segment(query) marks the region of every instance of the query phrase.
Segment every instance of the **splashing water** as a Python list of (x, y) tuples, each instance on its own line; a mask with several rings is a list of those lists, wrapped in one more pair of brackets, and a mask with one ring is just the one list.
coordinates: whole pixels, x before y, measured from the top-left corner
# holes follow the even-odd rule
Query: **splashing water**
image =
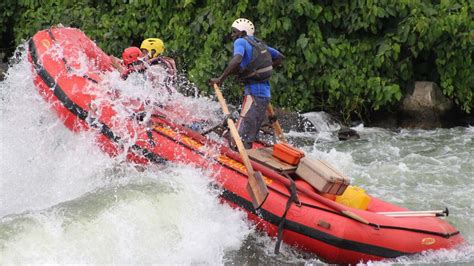
[[(242, 213), (219, 203), (217, 191), (210, 189), (208, 176), (193, 168), (181, 165), (141, 168), (123, 162), (120, 157), (111, 158), (103, 153), (95, 144), (92, 132), (73, 133), (66, 128), (37, 92), (33, 84), (30, 66), (24, 55), (19, 63), (11, 66), (5, 81), (0, 83), (0, 148), (0, 264), (48, 263), (153, 263), (159, 261), (182, 264), (200, 263), (213, 264), (223, 264), (227, 250), (237, 250), (253, 229)], [(204, 109), (211, 101), (195, 99), (188, 102)], [(206, 109), (212, 113), (214, 106)], [(123, 89), (131, 85), (124, 83)], [(143, 93), (137, 90), (130, 93)]]

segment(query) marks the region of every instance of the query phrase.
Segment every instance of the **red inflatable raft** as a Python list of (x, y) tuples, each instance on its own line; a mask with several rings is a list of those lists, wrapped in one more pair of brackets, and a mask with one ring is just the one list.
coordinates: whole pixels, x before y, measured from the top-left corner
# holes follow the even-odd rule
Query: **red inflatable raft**
[[(248, 180), (246, 170), (238, 153), (198, 133), (172, 122), (157, 108), (147, 123), (141, 122), (134, 116), (119, 115), (116, 107), (125, 101), (115, 102), (106, 83), (101, 82), (101, 75), (113, 69), (109, 56), (102, 51), (82, 31), (71, 28), (51, 28), (37, 33), (29, 41), (28, 56), (33, 68), (35, 86), (68, 128), (74, 131), (97, 130), (97, 142), (103, 150), (113, 156), (126, 151), (128, 160), (138, 163), (162, 163), (171, 162), (190, 163), (211, 173), (217, 185), (222, 188), (221, 198), (232, 206), (242, 209), (248, 213), (248, 217), (271, 236), (277, 236), (280, 228), (281, 239), (286, 243), (316, 254), (319, 258), (331, 263), (357, 263), (361, 261), (378, 260), (414, 254), (430, 249), (434, 250), (453, 247), (463, 242), (463, 238), (456, 229), (440, 218), (408, 215), (389, 216), (378, 212), (399, 212), (407, 210), (372, 197), (367, 210), (351, 208), (317, 194), (303, 179), (296, 182), (298, 203), (291, 196), (289, 187), (290, 181), (283, 173), (263, 163), (251, 160), (254, 169), (261, 172), (270, 192), (263, 205), (257, 210), (253, 207), (251, 198), (247, 193), (246, 187)], [(356, 215), (363, 219), (352, 219), (348, 213)], [(85, 57), (87, 64), (83, 64)]]

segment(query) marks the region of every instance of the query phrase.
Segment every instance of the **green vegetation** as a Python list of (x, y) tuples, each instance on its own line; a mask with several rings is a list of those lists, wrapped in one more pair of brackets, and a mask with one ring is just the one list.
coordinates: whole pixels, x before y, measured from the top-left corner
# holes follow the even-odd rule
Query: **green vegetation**
[[(14, 46), (31, 36), (37, 31), (58, 24), (80, 28), (108, 53), (118, 55), (128, 45), (138, 45), (144, 37), (161, 37), (168, 48), (167, 52), (177, 58), (178, 64), (200, 88), (202, 93), (211, 93), (207, 80), (220, 74), (231, 56), (232, 43), (224, 39), (233, 20), (238, 17), (246, 17), (253, 21), (257, 28), (256, 35), (282, 52), (287, 57), (283, 67), (278, 69), (272, 80), (274, 101), (276, 105), (302, 111), (323, 110), (339, 114), (345, 119), (355, 116), (364, 117), (373, 110), (388, 109), (398, 102), (414, 80), (428, 80), (438, 83), (446, 96), (454, 100), (456, 104), (467, 112), (473, 107), (474, 75), (473, 53), (474, 49), (474, 2), (467, 0), (442, 0), (434, 1), (412, 0), (382, 0), (322, 1), (298, 0), (290, 1), (268, 0), (263, 1), (251, 0), (212, 0), (198, 1), (194, 0), (126, 1), (119, 0), (101, 1), (88, 0), (70, 1), (7, 0), (0, 3), (0, 20), (5, 26), (0, 33), (3, 46)], [(225, 97), (235, 100), (240, 96), (241, 90), (239, 83), (226, 82)], [(14, 36), (14, 44), (8, 41), (9, 36)]]

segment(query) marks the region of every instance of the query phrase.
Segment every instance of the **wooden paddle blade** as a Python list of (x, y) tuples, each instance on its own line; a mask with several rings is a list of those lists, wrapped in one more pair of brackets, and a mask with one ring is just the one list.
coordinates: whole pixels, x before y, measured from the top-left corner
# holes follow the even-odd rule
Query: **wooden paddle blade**
[(247, 191), (251, 197), (252, 199), (252, 203), (255, 209), (259, 208), (263, 205), (269, 194), (268, 189), (261, 173), (257, 171), (257, 172), (254, 173), (253, 178), (249, 176), (249, 180), (247, 184)]
[(231, 119), (228, 119), (228, 127), (237, 147), (243, 163), (245, 166), (247, 171), (248, 181), (247, 189), (249, 194), (253, 200), (253, 204), (256, 209), (262, 205), (266, 198), (268, 194), (268, 189), (266, 185), (260, 172), (254, 172), (253, 168), (249, 159), (245, 148), (244, 147), (234, 123)]

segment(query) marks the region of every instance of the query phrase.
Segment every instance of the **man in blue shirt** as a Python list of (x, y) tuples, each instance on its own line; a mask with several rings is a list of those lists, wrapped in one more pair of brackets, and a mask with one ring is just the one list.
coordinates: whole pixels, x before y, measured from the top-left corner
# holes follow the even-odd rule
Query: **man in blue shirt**
[(253, 141), (257, 140), (258, 132), (265, 118), (266, 110), (271, 98), (271, 90), (269, 80), (271, 76), (273, 68), (281, 64), (284, 56), (277, 50), (268, 46), (253, 36), (255, 31), (253, 23), (249, 19), (239, 18), (233, 22), (231, 36), (234, 41), (233, 57), (220, 77), (211, 79), (211, 85), (215, 83), (220, 86), (230, 74), (234, 74), (238, 75), (245, 85), (244, 98), (240, 115), (237, 125), (238, 130), (246, 149), (251, 149)]

